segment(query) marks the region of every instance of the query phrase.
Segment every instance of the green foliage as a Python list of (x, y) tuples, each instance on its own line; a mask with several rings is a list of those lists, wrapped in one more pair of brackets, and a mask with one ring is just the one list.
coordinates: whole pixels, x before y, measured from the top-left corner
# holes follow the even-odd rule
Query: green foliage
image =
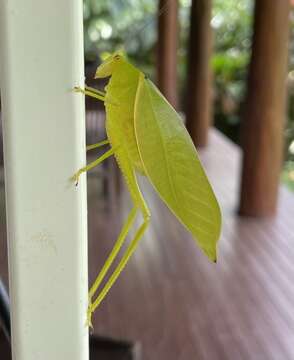
[[(150, 59), (153, 45), (155, 41), (156, 31), (154, 24), (154, 19), (157, 8), (157, 2), (145, 0), (118, 0), (114, 1), (104, 0), (84, 0), (84, 29), (85, 54), (87, 61), (104, 52), (111, 52), (123, 48), (126, 50), (130, 57), (135, 58), (141, 62), (146, 64), (150, 63)], [(149, 31), (144, 31), (147, 26)]]
[(282, 181), (287, 185), (290, 190), (294, 191), (294, 161), (287, 161), (285, 164), (282, 174)]
[(283, 171), (282, 178), (292, 191), (294, 191), (294, 13), (292, 10), (291, 17), (291, 24), (290, 43), (289, 50), (290, 54), (289, 59), (289, 71), (287, 80), (288, 90), (288, 119), (285, 131), (285, 156), (286, 162)]
[(252, 10), (253, 0), (215, 0), (213, 11), (212, 25), (214, 29), (215, 39), (215, 46), (212, 64), (215, 82), (214, 86), (215, 114), (215, 122), (216, 126), (234, 141), (238, 141), (241, 107), (245, 94), (247, 71), (250, 55), (252, 31)]
[(285, 131), (285, 157), (286, 161), (284, 167), (282, 175), (282, 179), (287, 186), (294, 192), (294, 94), (292, 81), (294, 81), (292, 78), (292, 72), (290, 72), (288, 78), (289, 106), (289, 113), (287, 125)]
[(252, 32), (252, 20), (253, 0), (215, 0), (214, 3), (213, 12), (212, 25), (215, 30), (215, 48), (216, 52), (225, 52), (230, 49), (236, 51), (249, 51), (251, 43), (250, 41)]

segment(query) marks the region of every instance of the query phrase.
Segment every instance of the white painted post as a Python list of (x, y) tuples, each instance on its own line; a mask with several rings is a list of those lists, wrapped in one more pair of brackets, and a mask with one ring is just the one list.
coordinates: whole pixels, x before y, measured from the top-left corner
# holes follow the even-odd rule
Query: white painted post
[(85, 326), (87, 303), (87, 232), (86, 209), (86, 178), (82, 176), (78, 188), (68, 181), (70, 176), (85, 163), (85, 128), (84, 105), (82, 96), (71, 91), (75, 85), (84, 85), (83, 67), (82, 0), (52, 0), (48, 1), (32, 0), (0, 0), (1, 7), (0, 12), (1, 89), (4, 133), (5, 179), (7, 203), (10, 285), (12, 320), (12, 348), (14, 360), (88, 360), (88, 330)]

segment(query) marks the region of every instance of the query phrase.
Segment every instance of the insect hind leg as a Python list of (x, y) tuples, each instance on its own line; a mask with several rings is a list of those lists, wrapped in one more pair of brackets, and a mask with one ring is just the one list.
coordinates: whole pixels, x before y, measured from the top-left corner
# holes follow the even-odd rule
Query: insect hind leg
[(129, 244), (119, 263), (109, 278), (96, 298), (93, 303), (91, 298), (88, 305), (87, 318), (88, 323), (91, 327), (91, 318), (92, 314), (99, 305), (103, 300), (118, 277), (126, 265), (128, 261), (134, 252), (137, 246), (139, 241), (142, 237), (148, 226), (150, 221), (150, 212), (145, 201), (141, 192), (138, 184), (133, 166), (128, 157), (128, 153), (127, 153), (122, 146), (119, 151), (116, 152), (116, 158), (119, 166), (125, 178), (127, 186), (130, 192), (131, 197), (137, 210), (141, 210), (143, 217), (143, 223), (142, 223)]
[(75, 88), (74, 86), (74, 91), (77, 92), (83, 93), (83, 94), (94, 98), (102, 101), (105, 102), (105, 95), (100, 94), (102, 93), (94, 92), (93, 90), (89, 90), (89, 88), (83, 89), (80, 87), (76, 86)]
[[(92, 298), (99, 287), (105, 276), (110, 267), (115, 259), (125, 240), (130, 229), (134, 222), (137, 213), (137, 209), (138, 208), (134, 207), (129, 214), (129, 215), (118, 237), (112, 250), (102, 268), (97, 277), (95, 281), (91, 287), (89, 293), (89, 304), (93, 303), (92, 302)], [(88, 312), (88, 320), (87, 318), (88, 325), (91, 325), (91, 320)]]
[(90, 302), (88, 307), (87, 320), (89, 325), (91, 326), (91, 318), (92, 314), (95, 310), (100, 304), (103, 300), (114, 283), (126, 265), (129, 259), (134, 252), (137, 246), (139, 241), (142, 237), (148, 226), (150, 221), (150, 213), (147, 207), (144, 202), (144, 207), (143, 216), (144, 220), (143, 222), (137, 231), (134, 237), (130, 243), (125, 253), (120, 261), (118, 265), (106, 283), (94, 302)]

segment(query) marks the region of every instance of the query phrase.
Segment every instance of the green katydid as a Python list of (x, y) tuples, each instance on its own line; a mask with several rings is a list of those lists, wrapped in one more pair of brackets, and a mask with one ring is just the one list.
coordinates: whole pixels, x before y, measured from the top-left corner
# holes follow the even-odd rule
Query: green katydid
[[(97, 68), (95, 78), (101, 78), (110, 77), (105, 93), (89, 87), (84, 89), (76, 88), (76, 90), (103, 101), (106, 109), (106, 131), (108, 139), (102, 142), (87, 147), (87, 151), (107, 144), (111, 146), (110, 150), (93, 162), (78, 171), (73, 178), (77, 182), (81, 174), (97, 165), (110, 156), (114, 155), (123, 174), (134, 205), (109, 256), (89, 292), (88, 323), (91, 326), (91, 315), (104, 298), (132, 255), (140, 239), (147, 228), (150, 221), (150, 213), (139, 187), (136, 176), (137, 172), (147, 177), (161, 198), (172, 212), (190, 232), (197, 243), (211, 261), (216, 261), (216, 244), (220, 235), (221, 221), (221, 215), (218, 203), (200, 162), (194, 145), (180, 117), (150, 80), (139, 70), (129, 63), (121, 53), (114, 53)], [(143, 216), (143, 221), (116, 268), (97, 297), (93, 299), (100, 285), (126, 238), (129, 231), (134, 223), (136, 215), (140, 211)]]

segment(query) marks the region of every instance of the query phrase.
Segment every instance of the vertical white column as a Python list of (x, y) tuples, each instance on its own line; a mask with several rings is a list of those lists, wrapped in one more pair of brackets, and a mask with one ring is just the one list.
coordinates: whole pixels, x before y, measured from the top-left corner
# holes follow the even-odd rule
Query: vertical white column
[(87, 237), (85, 176), (81, 177), (78, 189), (69, 180), (74, 172), (85, 163), (85, 124), (83, 96), (72, 91), (74, 86), (83, 84), (82, 0), (52, 0), (48, 1), (32, 0), (0, 0), (1, 89), (4, 133), (5, 179), (7, 204), (10, 286), (12, 321), (12, 347), (14, 360), (88, 360), (88, 331), (85, 326), (87, 302)]

